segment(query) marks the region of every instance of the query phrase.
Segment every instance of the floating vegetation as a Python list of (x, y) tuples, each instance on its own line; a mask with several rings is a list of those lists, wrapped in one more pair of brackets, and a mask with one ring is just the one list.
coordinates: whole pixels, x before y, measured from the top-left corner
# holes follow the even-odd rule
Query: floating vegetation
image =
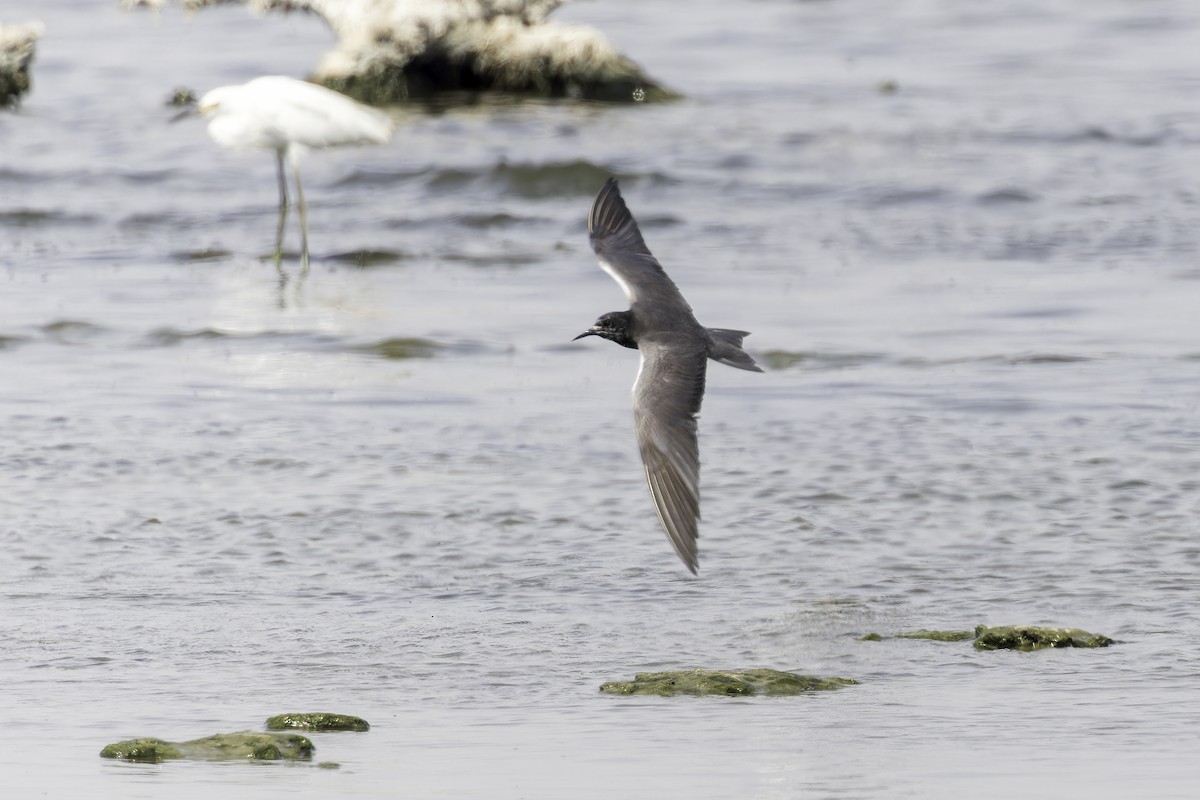
[(96, 222), (98, 217), (88, 214), (67, 212), (49, 209), (27, 208), (16, 208), (0, 211), (0, 226), (23, 228), (35, 227), (47, 225), (91, 224)]
[(220, 734), (189, 741), (176, 743), (154, 738), (145, 738), (123, 741), (108, 745), (101, 750), (100, 757), (148, 763), (179, 759), (220, 761), (237, 760), (310, 760), (315, 749), (311, 741), (302, 734), (247, 732)]
[[(1094, 634), (1077, 628), (1047, 627), (1019, 625), (995, 626), (977, 625), (973, 631), (943, 631), (922, 629), (912, 632), (896, 634), (896, 639), (922, 639), (946, 642), (974, 640), (974, 648), (981, 650), (1007, 649), (1029, 651), (1051, 648), (1074, 647), (1091, 648), (1106, 647), (1115, 643), (1114, 639), (1101, 634)], [(863, 641), (879, 641), (878, 634), (868, 634), (858, 640)]]
[(175, 262), (188, 263), (222, 261), (230, 258), (234, 255), (232, 251), (218, 248), (206, 248), (197, 250), (172, 252), (170, 256)]
[(386, 249), (361, 249), (327, 256), (324, 260), (350, 265), (361, 268), (366, 268), (390, 265), (411, 258), (407, 253)]
[(388, 338), (377, 342), (359, 347), (359, 351), (387, 358), (397, 360), (434, 357), (444, 346), (434, 341), (421, 338)]
[(751, 696), (758, 695), (794, 695), (807, 692), (834, 690), (859, 683), (851, 679), (808, 676), (766, 668), (738, 671), (725, 671), (698, 669), (636, 674), (633, 681), (614, 681), (601, 684), (600, 691), (608, 694), (673, 696), (682, 694), (691, 695)]
[(1066, 647), (1087, 648), (1106, 647), (1116, 642), (1112, 638), (1099, 634), (1094, 634), (1080, 629), (1018, 625), (1012, 626), (991, 626), (979, 625), (975, 630), (975, 648), (982, 650), (1010, 649), (1024, 651)]
[(940, 631), (923, 629), (912, 632), (898, 634), (896, 638), (909, 639), (923, 639), (947, 642), (955, 642), (973, 639), (976, 634), (972, 631)]
[(367, 731), (370, 727), (369, 723), (360, 717), (343, 714), (320, 712), (313, 713), (298, 713), (282, 714), (270, 717), (266, 721), (266, 729), (271, 730), (281, 730), (292, 729), (316, 731)]

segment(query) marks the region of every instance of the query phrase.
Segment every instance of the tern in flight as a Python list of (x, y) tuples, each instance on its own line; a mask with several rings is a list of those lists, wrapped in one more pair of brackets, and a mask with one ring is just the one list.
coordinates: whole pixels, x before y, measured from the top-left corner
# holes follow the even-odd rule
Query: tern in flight
[(698, 568), (699, 462), (696, 418), (704, 395), (707, 359), (749, 371), (763, 371), (741, 347), (746, 331), (702, 327), (684, 297), (649, 250), (620, 193), (616, 179), (609, 179), (597, 195), (588, 216), (589, 238), (601, 266), (622, 287), (630, 304), (630, 310), (606, 313), (575, 339), (595, 335), (640, 352), (641, 364), (632, 392), (636, 435), (646, 478), (660, 522), (681, 560), (694, 575)]

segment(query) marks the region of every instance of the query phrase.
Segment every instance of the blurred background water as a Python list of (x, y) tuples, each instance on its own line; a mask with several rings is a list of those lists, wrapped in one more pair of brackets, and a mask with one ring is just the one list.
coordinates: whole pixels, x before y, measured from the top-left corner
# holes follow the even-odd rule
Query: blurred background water
[[(0, 8), (2, 18), (44, 20), (32, 91), (18, 111), (0, 113), (0, 710), (0, 768), (7, 797), (612, 797), (1194, 797), (1200, 776), (1200, 645), (1198, 235), (1200, 8), (1184, 0), (965, 4), (931, 0), (571, 3), (554, 18), (595, 25), (685, 100), (648, 106), (464, 97), (392, 109), (399, 129), (389, 146), (315, 154), (304, 163), (314, 266), (302, 281), (292, 250), (282, 281), (269, 259), (276, 217), (273, 158), (220, 151), (197, 120), (170, 125), (165, 99), (181, 84), (199, 91), (273, 72), (303, 77), (333, 40), (315, 17), (251, 17), (239, 6), (197, 13), (121, 14), (115, 2), (50, 1)], [(616, 174), (650, 244), (707, 325), (746, 328), (764, 376), (712, 366), (701, 428), (704, 505), (699, 579), (685, 573), (658, 527), (642, 481), (628, 404), (635, 354), (573, 335), (625, 300), (586, 245), (585, 212), (606, 175)], [(179, 740), (259, 726), (269, 713), (329, 709), (367, 717), (371, 733), (315, 736), (324, 770), (307, 765), (125, 764), (98, 759), (103, 744), (143, 735)], [(612, 698), (596, 686), (644, 669), (765, 666), (863, 681), (836, 694), (786, 699)], [(1109, 650), (976, 653), (969, 645), (856, 637), (985, 623), (1074, 624), (1121, 639)]]

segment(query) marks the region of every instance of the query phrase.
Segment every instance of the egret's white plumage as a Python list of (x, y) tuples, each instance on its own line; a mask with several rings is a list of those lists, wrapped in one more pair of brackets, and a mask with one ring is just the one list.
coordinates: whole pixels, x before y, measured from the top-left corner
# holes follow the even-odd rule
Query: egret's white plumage
[(280, 196), (280, 218), (276, 244), (277, 258), (281, 251), (287, 204), (287, 193), (284, 160), (290, 162), (296, 186), (302, 237), (302, 259), (308, 260), (306, 207), (297, 163), (303, 150), (350, 144), (381, 144), (389, 140), (393, 129), (393, 121), (383, 112), (363, 105), (345, 96), (317, 85), (283, 76), (264, 76), (240, 85), (218, 87), (206, 93), (199, 101), (198, 111), (210, 119), (207, 131), (216, 142), (230, 149), (273, 149), (277, 155)]

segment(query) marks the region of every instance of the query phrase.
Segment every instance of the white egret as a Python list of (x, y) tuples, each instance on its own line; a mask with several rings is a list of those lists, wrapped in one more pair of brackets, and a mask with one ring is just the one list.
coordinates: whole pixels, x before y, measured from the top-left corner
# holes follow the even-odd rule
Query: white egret
[(393, 122), (385, 113), (361, 104), (341, 94), (317, 85), (283, 76), (263, 76), (242, 84), (211, 89), (198, 102), (198, 112), (209, 118), (208, 133), (218, 144), (231, 149), (271, 149), (276, 151), (280, 197), (280, 214), (275, 253), (277, 260), (281, 258), (284, 228), (288, 203), (284, 160), (290, 163), (294, 177), (302, 240), (302, 263), (306, 266), (308, 261), (307, 216), (298, 163), (301, 154), (308, 149), (351, 144), (381, 144), (388, 141), (393, 131)]

